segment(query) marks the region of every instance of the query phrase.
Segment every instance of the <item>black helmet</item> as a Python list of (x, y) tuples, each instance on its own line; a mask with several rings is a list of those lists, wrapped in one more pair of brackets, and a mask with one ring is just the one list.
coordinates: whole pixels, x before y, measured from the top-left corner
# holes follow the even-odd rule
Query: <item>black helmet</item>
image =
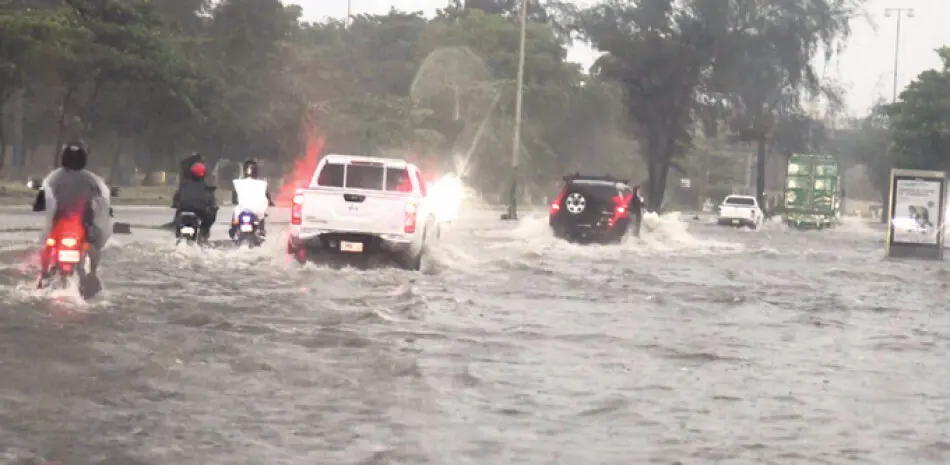
[(61, 166), (68, 170), (78, 171), (84, 169), (87, 164), (87, 153), (83, 146), (79, 143), (69, 143), (64, 148), (61, 157)]
[(243, 175), (247, 177), (256, 179), (259, 175), (259, 168), (257, 163), (254, 159), (250, 159), (245, 161), (243, 165)]

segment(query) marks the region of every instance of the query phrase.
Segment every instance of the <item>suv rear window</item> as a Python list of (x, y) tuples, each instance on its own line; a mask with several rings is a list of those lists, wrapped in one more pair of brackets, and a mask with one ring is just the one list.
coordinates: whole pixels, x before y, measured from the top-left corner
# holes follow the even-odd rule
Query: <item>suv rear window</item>
[[(325, 187), (342, 187), (369, 190), (381, 190), (410, 193), (413, 189), (407, 170), (402, 168), (386, 168), (383, 164), (371, 163), (353, 163), (349, 164), (325, 164), (318, 175), (317, 185)], [(386, 181), (384, 187), (384, 172)]]
[(589, 181), (574, 181), (568, 186), (568, 190), (575, 186), (580, 191), (601, 199), (609, 199), (619, 194), (616, 183), (599, 182)]
[(751, 198), (735, 197), (727, 197), (724, 203), (727, 204), (736, 205), (755, 206), (755, 200)]

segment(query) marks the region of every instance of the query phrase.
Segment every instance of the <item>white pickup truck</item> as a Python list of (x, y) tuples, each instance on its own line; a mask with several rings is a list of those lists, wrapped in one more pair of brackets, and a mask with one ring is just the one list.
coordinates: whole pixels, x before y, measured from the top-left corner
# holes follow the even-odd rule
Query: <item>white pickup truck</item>
[(440, 228), (418, 168), (404, 160), (358, 156), (329, 154), (320, 161), (307, 188), (297, 190), (293, 199), (288, 251), (301, 263), (307, 260), (309, 253), (314, 250), (346, 254), (360, 254), (378, 252), (393, 254), (402, 267), (412, 270), (419, 270), (429, 243), (440, 236)]
[(755, 229), (762, 224), (764, 220), (764, 216), (763, 212), (759, 206), (757, 200), (754, 196), (734, 195), (725, 196), (724, 202), (719, 206), (718, 224), (723, 225), (744, 226)]

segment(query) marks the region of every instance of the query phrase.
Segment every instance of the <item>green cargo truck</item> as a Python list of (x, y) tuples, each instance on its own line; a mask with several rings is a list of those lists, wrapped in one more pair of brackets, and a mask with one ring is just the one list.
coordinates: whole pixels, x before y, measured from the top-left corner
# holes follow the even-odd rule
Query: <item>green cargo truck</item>
[(805, 229), (821, 229), (831, 227), (838, 222), (842, 196), (838, 161), (834, 156), (823, 155), (797, 154), (791, 156), (788, 163), (785, 191), (785, 218), (789, 227)]

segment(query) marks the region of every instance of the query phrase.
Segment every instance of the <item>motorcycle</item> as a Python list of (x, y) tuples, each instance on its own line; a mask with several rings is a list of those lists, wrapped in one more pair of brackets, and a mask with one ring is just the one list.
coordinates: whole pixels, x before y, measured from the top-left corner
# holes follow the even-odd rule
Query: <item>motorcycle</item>
[(248, 210), (244, 210), (234, 217), (233, 224), (235, 228), (234, 240), (237, 245), (247, 244), (250, 247), (260, 246), (264, 240), (260, 230), (261, 222), (257, 215)]
[(78, 288), (83, 298), (89, 298), (97, 292), (101, 286), (97, 280), (88, 279), (92, 268), (88, 254), (89, 244), (86, 234), (86, 228), (80, 215), (76, 214), (60, 218), (55, 223), (52, 232), (46, 241), (41, 257), (41, 272), (36, 288), (67, 289), (73, 287)]
[[(52, 230), (41, 253), (41, 268), (37, 288), (66, 289), (77, 286), (83, 299), (91, 298), (101, 290), (101, 281), (91, 276), (91, 260), (88, 255), (89, 247), (89, 240), (86, 227), (81, 214), (68, 214), (55, 219)], [(27, 185), (31, 189), (37, 191), (37, 197), (33, 207), (34, 211), (44, 211), (46, 207), (41, 179), (29, 179)], [(131, 226), (127, 223), (112, 222), (113, 234), (131, 234)], [(110, 186), (110, 198), (118, 198), (119, 188)], [(110, 206), (109, 217), (113, 216), (113, 210)]]
[(180, 243), (184, 240), (188, 243), (196, 243), (200, 242), (200, 234), (201, 220), (196, 213), (184, 211), (179, 214), (177, 219), (175, 228), (176, 234), (176, 244)]

